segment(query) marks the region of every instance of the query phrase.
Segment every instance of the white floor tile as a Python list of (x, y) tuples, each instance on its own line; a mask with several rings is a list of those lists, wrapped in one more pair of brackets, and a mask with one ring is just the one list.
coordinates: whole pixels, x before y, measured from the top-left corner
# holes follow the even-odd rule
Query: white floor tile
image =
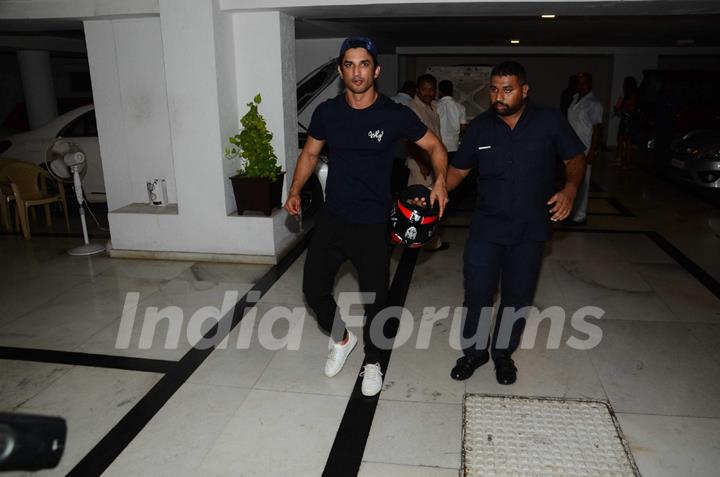
[(720, 466), (720, 419), (708, 419), (631, 414), (619, 413), (617, 417), (642, 475), (657, 477), (717, 477)]
[(584, 261), (588, 260), (609, 261), (617, 261), (623, 258), (611, 241), (607, 234), (577, 233), (570, 231), (559, 231), (554, 234), (552, 241), (548, 243), (546, 253), (548, 257), (560, 260), (569, 260)]
[(228, 387), (201, 385), (188, 383), (181, 387), (168, 402), (103, 474), (106, 477), (144, 477), (150, 475), (157, 477), (175, 477), (179, 475), (198, 475), (195, 470), (215, 442), (222, 431), (244, 401), (250, 390)]
[(134, 279), (107, 277), (97, 277), (89, 281), (85, 281), (50, 301), (44, 306), (0, 328), (0, 345), (11, 346), (19, 346), (60, 350), (72, 350), (88, 341), (91, 337), (121, 316), (127, 292), (139, 292), (141, 297), (151, 295), (159, 289), (161, 283), (156, 280)]
[(663, 250), (653, 241), (644, 234), (608, 234), (608, 239), (622, 259), (628, 262), (639, 263), (667, 263), (676, 264), (675, 260)]
[[(123, 320), (118, 315), (112, 322), (83, 343), (78, 351), (93, 353), (140, 357), (147, 358), (176, 360), (183, 356), (193, 345), (198, 337), (196, 329), (191, 323), (201, 323), (200, 318), (204, 316), (208, 318), (202, 321), (202, 330), (206, 331), (215, 324), (215, 319), (211, 318), (209, 307), (215, 308), (211, 316), (216, 318), (226, 309), (232, 309), (236, 302), (251, 288), (251, 284), (217, 283), (176, 279), (166, 283), (155, 293), (146, 297), (141, 296), (132, 324), (132, 330), (127, 350), (116, 346)], [(173, 316), (172, 326), (168, 317), (173, 313), (160, 313), (166, 317), (153, 328), (148, 312), (157, 312), (176, 307), (182, 312)], [(200, 309), (207, 309), (199, 314), (198, 318), (193, 318)], [(147, 344), (144, 340), (151, 341), (150, 348), (146, 350)], [(141, 348), (141, 339), (144, 343)]]
[(706, 354), (700, 343), (684, 325), (672, 323), (653, 323), (606, 321), (601, 324), (604, 334), (602, 341), (597, 348), (589, 352), (599, 374), (605, 390), (615, 410), (619, 412), (705, 417), (720, 417), (720, 365)]
[(663, 321), (678, 321), (677, 317), (656, 292), (630, 264), (619, 262), (568, 260), (556, 260), (552, 266), (559, 285), (567, 300), (568, 313), (574, 313), (579, 307), (590, 306), (599, 307), (605, 311), (604, 319)]
[(305, 352), (283, 350), (276, 353), (255, 384), (255, 389), (341, 396), (350, 396), (361, 368), (364, 355), (361, 342), (348, 358), (342, 371), (332, 378), (328, 378), (323, 374), (327, 351), (309, 353)]
[(720, 364), (720, 348), (717, 343), (720, 343), (720, 325), (716, 324), (692, 324), (687, 326), (695, 338), (702, 343), (705, 352), (714, 358), (716, 362)]
[(521, 396), (555, 397), (566, 398), (607, 399), (602, 384), (587, 352), (570, 349), (563, 343), (560, 349), (545, 349), (542, 345), (530, 350), (519, 350), (512, 356), (518, 370), (516, 383), (512, 385), (499, 385), (497, 381), (492, 360), (477, 370), (466, 382), (467, 392), (473, 393)]
[(18, 408), (16, 412), (36, 413), (63, 417), (68, 423), (68, 436), (65, 450), (62, 460), (56, 469), (39, 472), (32, 475), (43, 476), (53, 476), (64, 475), (86, 455), (94, 446), (151, 388), (159, 379), (160, 375), (98, 368), (74, 367), (60, 379)]
[(205, 263), (199, 262), (193, 264), (176, 277), (182, 280), (218, 283), (249, 284), (256, 283), (271, 267), (270, 265), (254, 264)]
[[(385, 375), (382, 393), (382, 399), (390, 400), (449, 403), (461, 403), (465, 390), (465, 384), (454, 380), (450, 376), (450, 370), (461, 353), (451, 348), (449, 336), (452, 316), (434, 323), (429, 316), (424, 316), (422, 311), (409, 310), (414, 317), (413, 332), (409, 339), (403, 344), (396, 340), (396, 348), (392, 353), (390, 363)], [(418, 332), (422, 337), (418, 340)]]
[(459, 469), (448, 469), (436, 467), (426, 467), (376, 463), (364, 461), (361, 466), (358, 477), (375, 477), (379, 476), (386, 477), (458, 477), (459, 473)]
[(366, 461), (415, 466), (440, 467), (457, 470), (460, 466), (462, 422), (462, 405), (456, 404), (422, 403), (389, 401), (383, 400), (381, 395), (363, 457)]
[(111, 259), (113, 263), (100, 275), (105, 276), (110, 276), (132, 278), (140, 278), (164, 280), (170, 280), (176, 277), (192, 266), (192, 262), (153, 260), (123, 259)]
[(677, 264), (639, 264), (634, 266), (635, 270), (656, 290), (658, 295), (674, 313), (681, 322), (697, 322), (720, 323), (720, 299), (713, 294), (688, 272)]
[(35, 396), (66, 374), (73, 367), (64, 365), (10, 360), (0, 360), (0, 412), (10, 412)]
[(284, 475), (316, 477), (322, 473), (346, 405), (346, 398), (337, 397), (252, 390), (201, 463), (196, 475), (211, 476), (251, 476)]
[(0, 302), (4, 305), (0, 319), (0, 327), (27, 313), (37, 309), (76, 286), (84, 282), (85, 278), (78, 276), (37, 275), (30, 278), (19, 278), (0, 286)]

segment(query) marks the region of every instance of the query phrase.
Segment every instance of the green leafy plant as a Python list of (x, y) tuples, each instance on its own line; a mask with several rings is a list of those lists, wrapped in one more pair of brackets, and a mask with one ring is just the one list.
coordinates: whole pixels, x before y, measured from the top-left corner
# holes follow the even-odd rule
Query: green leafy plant
[(246, 103), (250, 110), (241, 118), (240, 122), (243, 128), (241, 132), (229, 138), (230, 147), (225, 148), (225, 158), (232, 159), (240, 156), (242, 160), (242, 167), (237, 172), (239, 176), (251, 178), (263, 178), (275, 181), (281, 171), (271, 142), (273, 135), (267, 128), (266, 119), (257, 111), (262, 99), (258, 92), (251, 103)]

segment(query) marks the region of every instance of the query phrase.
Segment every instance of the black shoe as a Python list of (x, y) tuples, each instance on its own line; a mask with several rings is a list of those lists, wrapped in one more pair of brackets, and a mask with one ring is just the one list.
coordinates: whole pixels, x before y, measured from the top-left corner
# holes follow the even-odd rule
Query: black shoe
[(467, 355), (462, 357), (457, 360), (456, 364), (451, 371), (451, 377), (456, 380), (464, 380), (470, 378), (475, 370), (489, 361), (489, 354), (486, 350), (477, 355)]
[(495, 364), (496, 378), (499, 384), (506, 385), (512, 384), (516, 381), (517, 375), (517, 370), (512, 359), (508, 357), (500, 357), (495, 360)]
[(561, 222), (561, 225), (566, 226), (583, 226), (587, 224), (587, 220), (578, 220), (566, 219)]

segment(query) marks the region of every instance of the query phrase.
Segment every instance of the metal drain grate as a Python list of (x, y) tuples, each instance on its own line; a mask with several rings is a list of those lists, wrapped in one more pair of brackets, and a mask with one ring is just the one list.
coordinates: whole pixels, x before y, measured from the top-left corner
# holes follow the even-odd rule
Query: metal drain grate
[(515, 397), (466, 394), (464, 402), (463, 435), (463, 475), (467, 477), (481, 476), (488, 477), (512, 476), (547, 477), (551, 476), (604, 477), (635, 477), (640, 475), (613, 413), (608, 403), (600, 401)]

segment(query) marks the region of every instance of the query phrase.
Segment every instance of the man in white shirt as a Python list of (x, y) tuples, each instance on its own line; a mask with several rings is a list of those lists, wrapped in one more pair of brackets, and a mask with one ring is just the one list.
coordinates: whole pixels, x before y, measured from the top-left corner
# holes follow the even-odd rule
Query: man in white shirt
[(442, 141), (448, 152), (449, 161), (451, 160), (458, 148), (460, 136), (461, 132), (467, 127), (466, 110), (464, 106), (453, 99), (453, 83), (448, 80), (441, 80), (438, 86), (438, 90), (440, 99), (437, 104), (437, 111), (440, 119), (441, 135)]
[[(429, 74), (423, 74), (417, 80), (416, 92), (410, 106), (425, 126), (439, 137), (440, 133), (440, 118), (437, 111), (437, 104), (435, 100), (437, 85), (437, 81), (435, 77)], [(409, 156), (406, 163), (409, 173), (408, 185), (421, 184), (429, 187), (434, 183), (435, 179), (432, 171), (430, 159), (427, 153), (412, 142), (407, 142)], [(441, 240), (440, 234), (436, 234), (423, 248), (427, 252), (443, 251), (449, 248), (449, 243)]]
[[(423, 74), (417, 79), (416, 94), (409, 106), (416, 114), (425, 126), (426, 126), (436, 135), (440, 138), (440, 120), (435, 105), (436, 105), (435, 98), (437, 85), (437, 81), (435, 77), (429, 74)], [(406, 164), (410, 172), (409, 185), (416, 184), (430, 185), (433, 181), (429, 158), (418, 148), (408, 144), (409, 148), (409, 157)]]
[(586, 225), (586, 212), (587, 206), (592, 163), (600, 152), (602, 137), (602, 129), (603, 107), (601, 103), (592, 92), (592, 76), (588, 73), (584, 72), (577, 75), (577, 91), (568, 110), (568, 120), (577, 135), (585, 147), (587, 166), (584, 179), (575, 201), (575, 206), (568, 219), (563, 222), (564, 225)]
[(390, 98), (395, 102), (410, 107), (411, 102), (412, 102), (416, 87), (414, 82), (411, 80), (406, 80), (396, 94)]

